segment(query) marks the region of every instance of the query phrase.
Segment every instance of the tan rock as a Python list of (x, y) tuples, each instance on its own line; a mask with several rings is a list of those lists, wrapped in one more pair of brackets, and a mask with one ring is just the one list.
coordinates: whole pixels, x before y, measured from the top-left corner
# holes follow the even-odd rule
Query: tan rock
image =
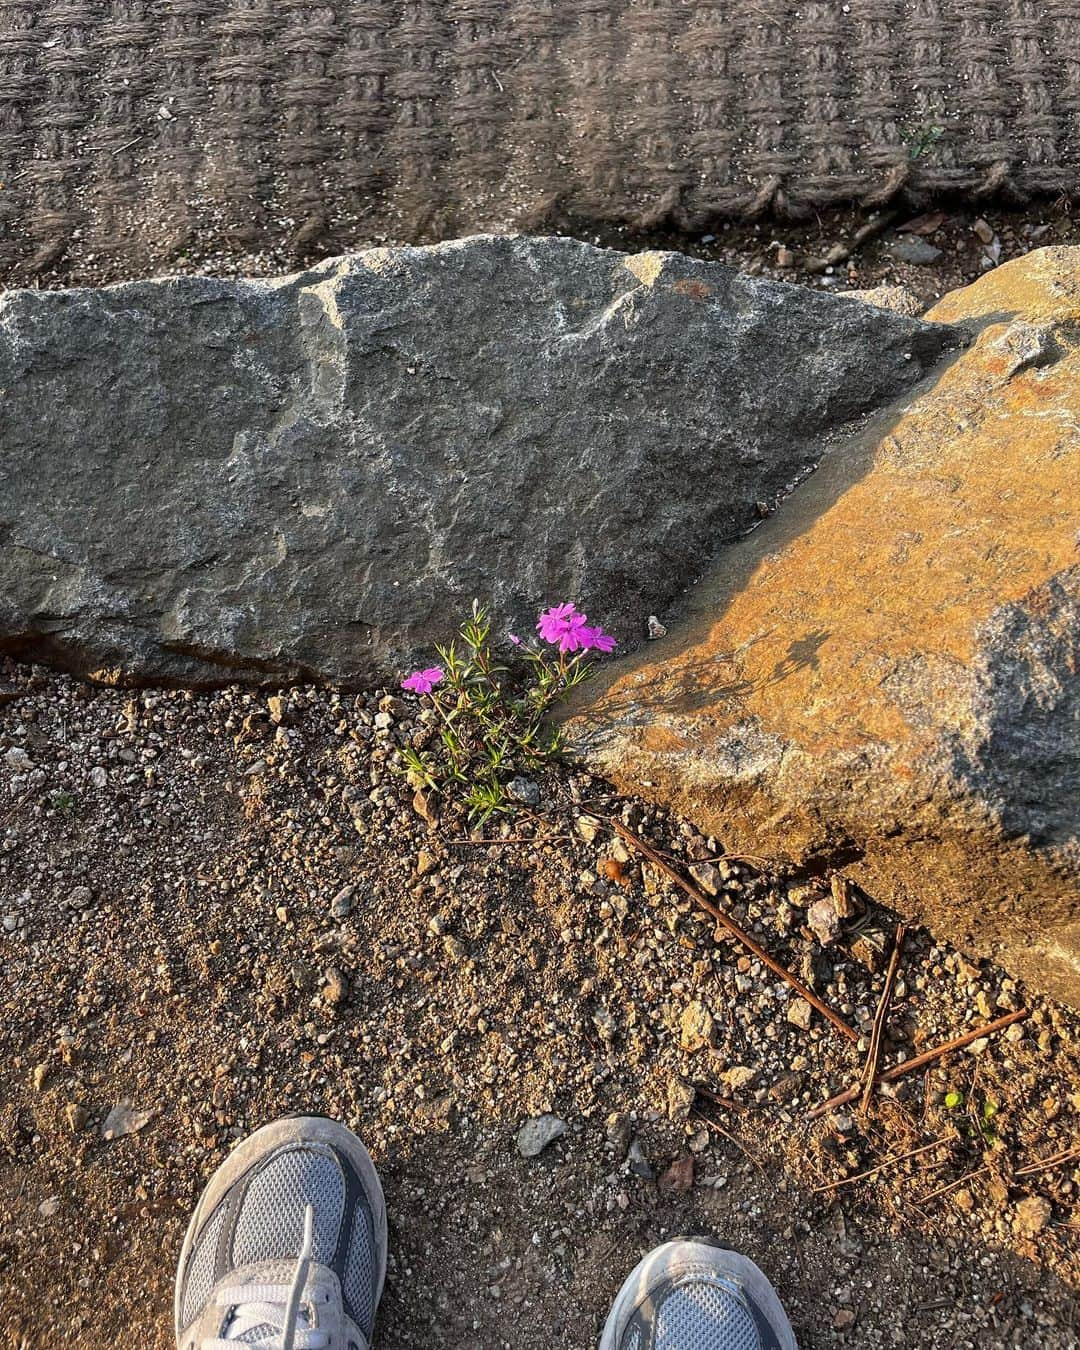
[(691, 1053), (706, 1048), (713, 1043), (714, 1031), (714, 1019), (704, 1004), (695, 1001), (687, 1006), (680, 1019), (680, 1045), (683, 1051)]
[(751, 535), (724, 550), (664, 642), (619, 663), (589, 708), (580, 704), (573, 731), (595, 767), (624, 788), (673, 805), (734, 852), (830, 858), (873, 897), (927, 921), (937, 933), (996, 958), (1038, 987), (1080, 1006), (1080, 550), (1080, 347), (1073, 336), (1080, 317), (1080, 249), (1050, 248), (1005, 265), (939, 303), (928, 318), (969, 325), (971, 347), (855, 437), (829, 451), (819, 468)]

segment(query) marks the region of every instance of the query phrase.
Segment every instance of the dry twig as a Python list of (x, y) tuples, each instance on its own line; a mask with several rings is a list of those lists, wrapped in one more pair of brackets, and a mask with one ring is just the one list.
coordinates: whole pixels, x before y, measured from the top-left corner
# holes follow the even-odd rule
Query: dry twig
[(776, 960), (752, 937), (703, 895), (700, 890), (666, 862), (656, 849), (646, 843), (615, 818), (609, 818), (612, 826), (626, 842), (630, 844), (674, 882), (697, 904), (714, 918), (767, 966), (793, 988), (851, 1042), (858, 1040), (855, 1030), (795, 976)]
[(759, 1158), (750, 1150), (734, 1135), (727, 1130), (718, 1122), (700, 1112), (695, 1109), (692, 1114), (710, 1129), (715, 1131), (731, 1143), (751, 1161), (758, 1171), (765, 1175), (765, 1170)]
[(869, 1108), (873, 1096), (875, 1081), (877, 1077), (881, 1051), (881, 1043), (886, 1019), (899, 967), (906, 930), (903, 924), (897, 924), (894, 944), (882, 993), (874, 1019), (870, 1044), (861, 1082), (862, 1086), (861, 1111), (865, 1113)]
[(851, 1185), (874, 1176), (889, 1167), (931, 1151), (948, 1143), (948, 1139), (943, 1137), (929, 1144), (924, 1145), (901, 1154), (889, 1157), (876, 1166), (858, 1174), (812, 1188), (812, 1193), (821, 1193), (837, 1189), (843, 1186)]
[[(1028, 1008), (1022, 1008), (968, 1032), (935, 1048), (899, 1064), (877, 1076), (876, 1083), (893, 1081), (930, 1064), (951, 1051), (963, 1048), (976, 1040), (993, 1034), (1030, 1015)], [(857, 1086), (839, 1094), (811, 1110), (807, 1116), (808, 1120), (816, 1119), (831, 1109), (851, 1102), (860, 1095), (861, 1088)]]

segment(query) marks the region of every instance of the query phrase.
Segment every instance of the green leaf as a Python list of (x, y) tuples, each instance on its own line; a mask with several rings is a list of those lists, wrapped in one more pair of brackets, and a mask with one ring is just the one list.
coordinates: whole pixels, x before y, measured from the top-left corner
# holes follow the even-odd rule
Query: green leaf
[(952, 1110), (960, 1108), (964, 1102), (964, 1097), (963, 1093), (953, 1090), (948, 1092), (945, 1096), (944, 1103), (947, 1109)]

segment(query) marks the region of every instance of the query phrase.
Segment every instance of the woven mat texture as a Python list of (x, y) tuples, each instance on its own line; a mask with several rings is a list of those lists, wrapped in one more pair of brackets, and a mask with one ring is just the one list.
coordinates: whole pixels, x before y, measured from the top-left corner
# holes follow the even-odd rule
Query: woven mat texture
[(429, 239), (486, 228), (540, 228), (562, 218), (701, 230), (720, 217), (794, 213), (853, 199), (876, 206), (897, 193), (1073, 194), (1080, 165), (1080, 0), (406, 0), (316, 4), (293, 0), (0, 0), (0, 275), (29, 275), (68, 257), (118, 256), (135, 267), (161, 265), (211, 236), (227, 252), (280, 244), (341, 246), (378, 237)]

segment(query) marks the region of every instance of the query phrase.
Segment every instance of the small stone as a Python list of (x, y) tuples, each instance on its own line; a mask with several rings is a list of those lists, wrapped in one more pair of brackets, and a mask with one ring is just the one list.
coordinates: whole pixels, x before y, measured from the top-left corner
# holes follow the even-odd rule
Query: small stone
[(635, 1137), (630, 1144), (627, 1160), (632, 1173), (645, 1180), (652, 1180), (655, 1174), (643, 1151), (639, 1140)]
[(703, 1127), (693, 1134), (688, 1141), (688, 1146), (691, 1153), (695, 1155), (699, 1155), (707, 1150), (710, 1140), (710, 1135), (708, 1129)]
[(331, 913), (334, 918), (344, 918), (351, 912), (353, 905), (354, 886), (346, 885), (331, 900)]
[(713, 1016), (702, 1002), (693, 1002), (686, 1007), (680, 1019), (680, 1045), (683, 1051), (690, 1053), (706, 1048), (712, 1044), (715, 1031)]
[(601, 827), (601, 822), (596, 818), (590, 815), (582, 814), (577, 817), (574, 824), (575, 831), (584, 842), (591, 844), (595, 841)]
[(286, 715), (286, 701), (282, 696), (278, 695), (268, 697), (267, 702), (268, 708), (271, 721), (276, 725), (280, 725), (284, 723)]
[(532, 807), (538, 806), (540, 801), (540, 787), (534, 780), (519, 776), (509, 780), (506, 786), (507, 792), (511, 799), (524, 805)]
[(157, 1115), (156, 1109), (135, 1109), (130, 1102), (123, 1101), (110, 1109), (101, 1127), (101, 1133), (104, 1140), (110, 1141), (141, 1130)]
[(67, 898), (67, 903), (71, 908), (82, 909), (90, 907), (93, 902), (93, 891), (87, 886), (77, 886), (70, 891)]
[(756, 1074), (755, 1070), (746, 1066), (737, 1065), (728, 1069), (720, 1076), (732, 1091), (738, 1091), (747, 1087), (754, 1081)]
[(425, 875), (436, 869), (438, 865), (438, 860), (436, 856), (427, 849), (421, 849), (418, 854), (417, 858), (416, 871), (418, 875)]
[(789, 269), (795, 266), (795, 256), (792, 250), (782, 245), (776, 252), (776, 264), (779, 268)]
[(981, 1055), (988, 1048), (990, 1043), (989, 1038), (981, 1037), (970, 1044), (967, 1048), (967, 1053), (973, 1056)]
[(811, 1028), (813, 1016), (813, 1007), (801, 997), (793, 997), (788, 1004), (786, 1014), (786, 1020), (791, 1024), (802, 1030), (807, 1031)]
[(838, 873), (834, 873), (830, 880), (831, 897), (836, 914), (841, 920), (853, 918), (860, 913), (862, 908), (853, 885), (848, 879)]
[(674, 1121), (682, 1121), (687, 1119), (694, 1104), (696, 1096), (694, 1087), (681, 1077), (674, 1077), (669, 1082), (667, 1092), (668, 1117)]
[(691, 866), (689, 870), (692, 877), (710, 896), (717, 896), (723, 888), (723, 879), (719, 870), (716, 866), (710, 863), (699, 863)]
[(657, 640), (665, 636), (668, 631), (667, 627), (662, 623), (656, 615), (649, 615), (647, 621), (647, 626), (646, 635), (649, 640)]
[(827, 946), (836, 941), (840, 932), (840, 922), (832, 897), (821, 897), (810, 906), (807, 916), (808, 925), (823, 946)]
[(567, 1127), (565, 1122), (553, 1114), (547, 1113), (528, 1119), (520, 1129), (517, 1136), (517, 1148), (523, 1158), (537, 1157), (551, 1142), (565, 1134)]
[(383, 711), (376, 714), (374, 718), (374, 725), (377, 730), (387, 731), (393, 727), (395, 721), (394, 717), (391, 713)]
[(658, 1186), (661, 1191), (670, 1194), (682, 1194), (687, 1192), (693, 1187), (694, 1173), (694, 1160), (693, 1155), (687, 1154), (673, 1162), (659, 1178)]
[(324, 975), (324, 984), (322, 995), (323, 1001), (332, 1006), (340, 1005), (346, 1001), (349, 993), (348, 984), (342, 972), (336, 967), (329, 967)]
[(833, 1330), (842, 1331), (849, 1329), (854, 1325), (856, 1318), (855, 1312), (849, 1308), (841, 1308), (836, 1311), (833, 1321)]
[(26, 751), (21, 746), (13, 746), (5, 753), (5, 760), (8, 767), (15, 772), (20, 772), (33, 768), (33, 763)]
[(433, 802), (432, 794), (422, 789), (417, 789), (412, 800), (413, 809), (422, 817), (429, 826), (433, 828), (437, 826), (439, 821), (439, 816)]
[(31, 1079), (33, 1087), (36, 1091), (41, 1091), (45, 1084), (49, 1070), (48, 1064), (37, 1064), (33, 1070)]
[(89, 1111), (79, 1103), (69, 1102), (64, 1109), (64, 1116), (70, 1130), (73, 1134), (78, 1133), (86, 1128), (89, 1118)]
[(1022, 1235), (1033, 1236), (1046, 1228), (1052, 1216), (1052, 1206), (1046, 1198), (1040, 1195), (1031, 1195), (1020, 1202), (1015, 1206), (1014, 1226)]
[(50, 1218), (56, 1214), (60, 1207), (60, 1197), (55, 1195), (47, 1198), (38, 1206), (38, 1214), (43, 1218)]
[(436, 936), (442, 936), (447, 932), (448, 924), (446, 917), (441, 914), (436, 914), (429, 919), (428, 926), (429, 932)]
[[(260, 775), (266, 771), (267, 767), (267, 761), (261, 758), (256, 760), (243, 771), (245, 776), (253, 777)], [(104, 786), (103, 783), (98, 786)]]
[(894, 257), (911, 264), (921, 266), (933, 264), (942, 256), (942, 251), (918, 236), (905, 235), (891, 243), (891, 251)]
[(850, 944), (850, 953), (873, 973), (879, 973), (886, 968), (886, 944), (884, 934), (877, 930), (868, 929), (856, 937)]
[(608, 1144), (617, 1157), (624, 1158), (630, 1145), (631, 1128), (629, 1119), (625, 1112), (615, 1112), (608, 1116), (605, 1127)]
[(993, 228), (984, 218), (977, 218), (973, 223), (972, 230), (983, 244), (991, 244), (996, 236)]
[(466, 957), (466, 950), (463, 944), (456, 936), (450, 935), (445, 938), (443, 944), (444, 950), (447, 956), (457, 962), (463, 961)]
[(974, 1208), (975, 1202), (971, 1191), (966, 1188), (961, 1188), (954, 1193), (953, 1198), (953, 1205), (958, 1209), (965, 1213), (970, 1213)]

